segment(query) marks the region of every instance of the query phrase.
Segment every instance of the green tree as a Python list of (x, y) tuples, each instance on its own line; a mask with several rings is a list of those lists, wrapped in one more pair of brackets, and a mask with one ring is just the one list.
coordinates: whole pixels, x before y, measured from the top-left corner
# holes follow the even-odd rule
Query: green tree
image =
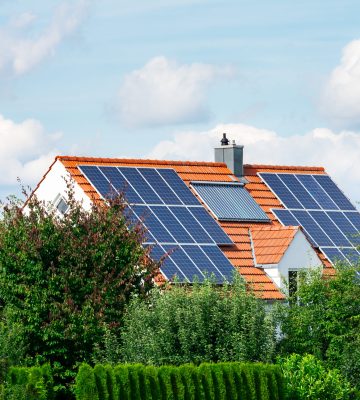
[(227, 361), (269, 361), (273, 355), (274, 343), (274, 327), (265, 309), (265, 303), (246, 290), (246, 286), (240, 277), (235, 277), (235, 282), (231, 285), (226, 284), (221, 288), (209, 281), (189, 287), (176, 285), (169, 290), (154, 290), (151, 297), (146, 301), (136, 298), (132, 300), (125, 318), (122, 336), (123, 345), (122, 350), (124, 361), (158, 365), (173, 364)]
[(323, 276), (321, 269), (302, 271), (299, 277), (298, 289), (288, 304), (277, 305), (277, 314), (282, 334), (279, 344), (279, 352), (284, 355), (293, 353), (304, 354), (311, 354), (324, 361), (329, 368), (338, 368), (354, 385), (358, 385), (360, 381), (360, 359), (359, 354), (360, 332), (360, 290), (358, 268), (338, 264), (336, 268), (336, 275), (332, 277)]
[(74, 198), (72, 188), (69, 184), (68, 200), (69, 208), (64, 217), (32, 196), (25, 211), (15, 203), (5, 206), (0, 224), (0, 305), (3, 310), (10, 307), (13, 319), (21, 323), (26, 341), (27, 355), (33, 358), (33, 362), (40, 363), (50, 362), (54, 369), (57, 381), (65, 380), (74, 375), (76, 365), (84, 361), (90, 361), (93, 347), (102, 340), (104, 331), (109, 330), (116, 335), (120, 328), (125, 306), (132, 295), (144, 297), (153, 285), (153, 278), (158, 265), (148, 259), (148, 250), (142, 247), (145, 232), (139, 224), (135, 224), (127, 214), (124, 202), (120, 196), (105, 203), (93, 203), (92, 209), (87, 211)]

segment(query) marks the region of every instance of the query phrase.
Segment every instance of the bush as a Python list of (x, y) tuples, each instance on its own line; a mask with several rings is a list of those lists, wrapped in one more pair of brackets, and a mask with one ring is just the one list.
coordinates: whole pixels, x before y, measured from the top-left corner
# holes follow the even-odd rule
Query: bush
[(24, 367), (11, 367), (2, 389), (3, 393), (3, 398), (7, 400), (50, 400), (54, 398), (52, 374), (49, 366), (44, 366), (42, 367), (32, 367), (28, 368)]
[[(285, 400), (284, 393), (282, 389), (282, 379), (279, 367), (270, 365), (260, 364), (225, 363), (212, 364), (204, 363), (197, 367), (190, 364), (186, 364), (179, 367), (171, 366), (154, 367), (137, 364), (132, 364), (119, 365), (113, 368), (116, 383), (118, 387), (118, 399), (125, 400), (226, 400)], [(93, 369), (84, 364), (80, 369), (76, 381), (76, 400), (100, 400), (103, 392), (110, 392), (108, 382), (106, 388), (102, 387), (106, 383), (104, 371), (109, 371), (112, 367), (97, 366)], [(100, 378), (101, 384), (96, 387), (96, 373)], [(89, 388), (81, 388), (85, 385), (89, 385)]]
[(350, 398), (352, 392), (351, 387), (347, 380), (336, 370), (326, 370), (322, 362), (311, 355), (302, 356), (295, 354), (281, 361), (281, 365), (285, 381), (289, 399), (294, 400), (316, 399), (319, 400), (346, 400)]
[(327, 369), (338, 368), (354, 386), (360, 389), (360, 297), (360, 289), (358, 273), (360, 266), (354, 267), (347, 265), (337, 265), (335, 277), (324, 277), (321, 269), (302, 271), (299, 275), (299, 283), (297, 292), (289, 300), (290, 305), (282, 304), (277, 304), (277, 315), (282, 334), (279, 343), (279, 351), (284, 357), (293, 353), (305, 355), (310, 354), (325, 362)]
[[(244, 283), (240, 277), (236, 277), (232, 286), (226, 284), (222, 287), (212, 284), (211, 280), (201, 284), (196, 284), (190, 288), (173, 286), (170, 290), (160, 291), (156, 288), (146, 303), (138, 298), (133, 299), (129, 307), (124, 320), (124, 328), (122, 332), (122, 344), (123, 361), (157, 365), (177, 365), (188, 363), (240, 361), (267, 362), (272, 359), (275, 342), (274, 335), (274, 327), (270, 318), (265, 309), (266, 304), (247, 291)], [(112, 351), (107, 358), (112, 361)]]

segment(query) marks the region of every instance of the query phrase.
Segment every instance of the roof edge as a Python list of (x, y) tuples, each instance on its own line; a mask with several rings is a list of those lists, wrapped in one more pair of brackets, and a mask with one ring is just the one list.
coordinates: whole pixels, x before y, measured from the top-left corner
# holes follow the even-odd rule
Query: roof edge
[(286, 165), (288, 166), (282, 165), (275, 165), (269, 164), (271, 165), (263, 164), (244, 164), (244, 168), (255, 169), (264, 169), (285, 170), (292, 170), (296, 169), (306, 171), (318, 171), (325, 172), (325, 168), (324, 167), (314, 166), (302, 166)]
[(56, 160), (62, 161), (91, 162), (101, 162), (118, 163), (139, 164), (170, 165), (189, 166), (193, 165), (202, 166), (207, 166), (211, 167), (215, 166), (220, 167), (226, 167), (225, 163), (214, 162), (204, 161), (179, 161), (151, 159), (144, 159), (122, 158), (105, 158), (101, 157), (71, 156), (65, 156), (57, 155)]

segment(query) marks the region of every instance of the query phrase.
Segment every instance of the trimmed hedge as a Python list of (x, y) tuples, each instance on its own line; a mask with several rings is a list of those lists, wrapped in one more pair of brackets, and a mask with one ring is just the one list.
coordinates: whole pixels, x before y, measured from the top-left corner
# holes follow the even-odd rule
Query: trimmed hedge
[(128, 364), (112, 367), (108, 365), (97, 365), (93, 368), (86, 364), (81, 365), (76, 379), (75, 390), (77, 400), (285, 400), (282, 375), (278, 366), (265, 364), (223, 363), (214, 364), (204, 363), (198, 366), (190, 364), (185, 364), (178, 367), (174, 366), (166, 366), (156, 367), (137, 364)]
[(50, 400), (54, 399), (53, 382), (52, 374), (50, 366), (46, 365), (40, 367), (12, 367), (10, 368), (5, 382), (0, 387), (0, 400)]

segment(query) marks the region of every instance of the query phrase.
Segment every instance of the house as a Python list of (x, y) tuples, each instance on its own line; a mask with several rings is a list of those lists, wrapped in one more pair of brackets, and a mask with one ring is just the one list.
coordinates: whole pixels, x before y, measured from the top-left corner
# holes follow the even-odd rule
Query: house
[(284, 282), (289, 281), (291, 287), (295, 286), (299, 269), (323, 266), (323, 273), (332, 276), (335, 272), (333, 265), (338, 258), (353, 263), (360, 255), (356, 249), (360, 239), (354, 235), (360, 231), (360, 214), (321, 167), (254, 165), (243, 164), (243, 147), (229, 142), (224, 133), (221, 145), (215, 149), (215, 162), (174, 161), (57, 156), (34, 191), (39, 199), (53, 203), (62, 214), (67, 210), (65, 177), (69, 175), (74, 179), (75, 197), (83, 202), (84, 208), (90, 208), (92, 201), (104, 199), (111, 190), (124, 191), (135, 217), (142, 218), (149, 229), (149, 243), (155, 243), (153, 257), (158, 259), (165, 251), (170, 254), (161, 269), (164, 279), (172, 279), (175, 273), (182, 280), (191, 280), (190, 274), (195, 273), (202, 278), (203, 274), (215, 272), (218, 277), (227, 277), (235, 268), (259, 297), (270, 301), (283, 299)]

